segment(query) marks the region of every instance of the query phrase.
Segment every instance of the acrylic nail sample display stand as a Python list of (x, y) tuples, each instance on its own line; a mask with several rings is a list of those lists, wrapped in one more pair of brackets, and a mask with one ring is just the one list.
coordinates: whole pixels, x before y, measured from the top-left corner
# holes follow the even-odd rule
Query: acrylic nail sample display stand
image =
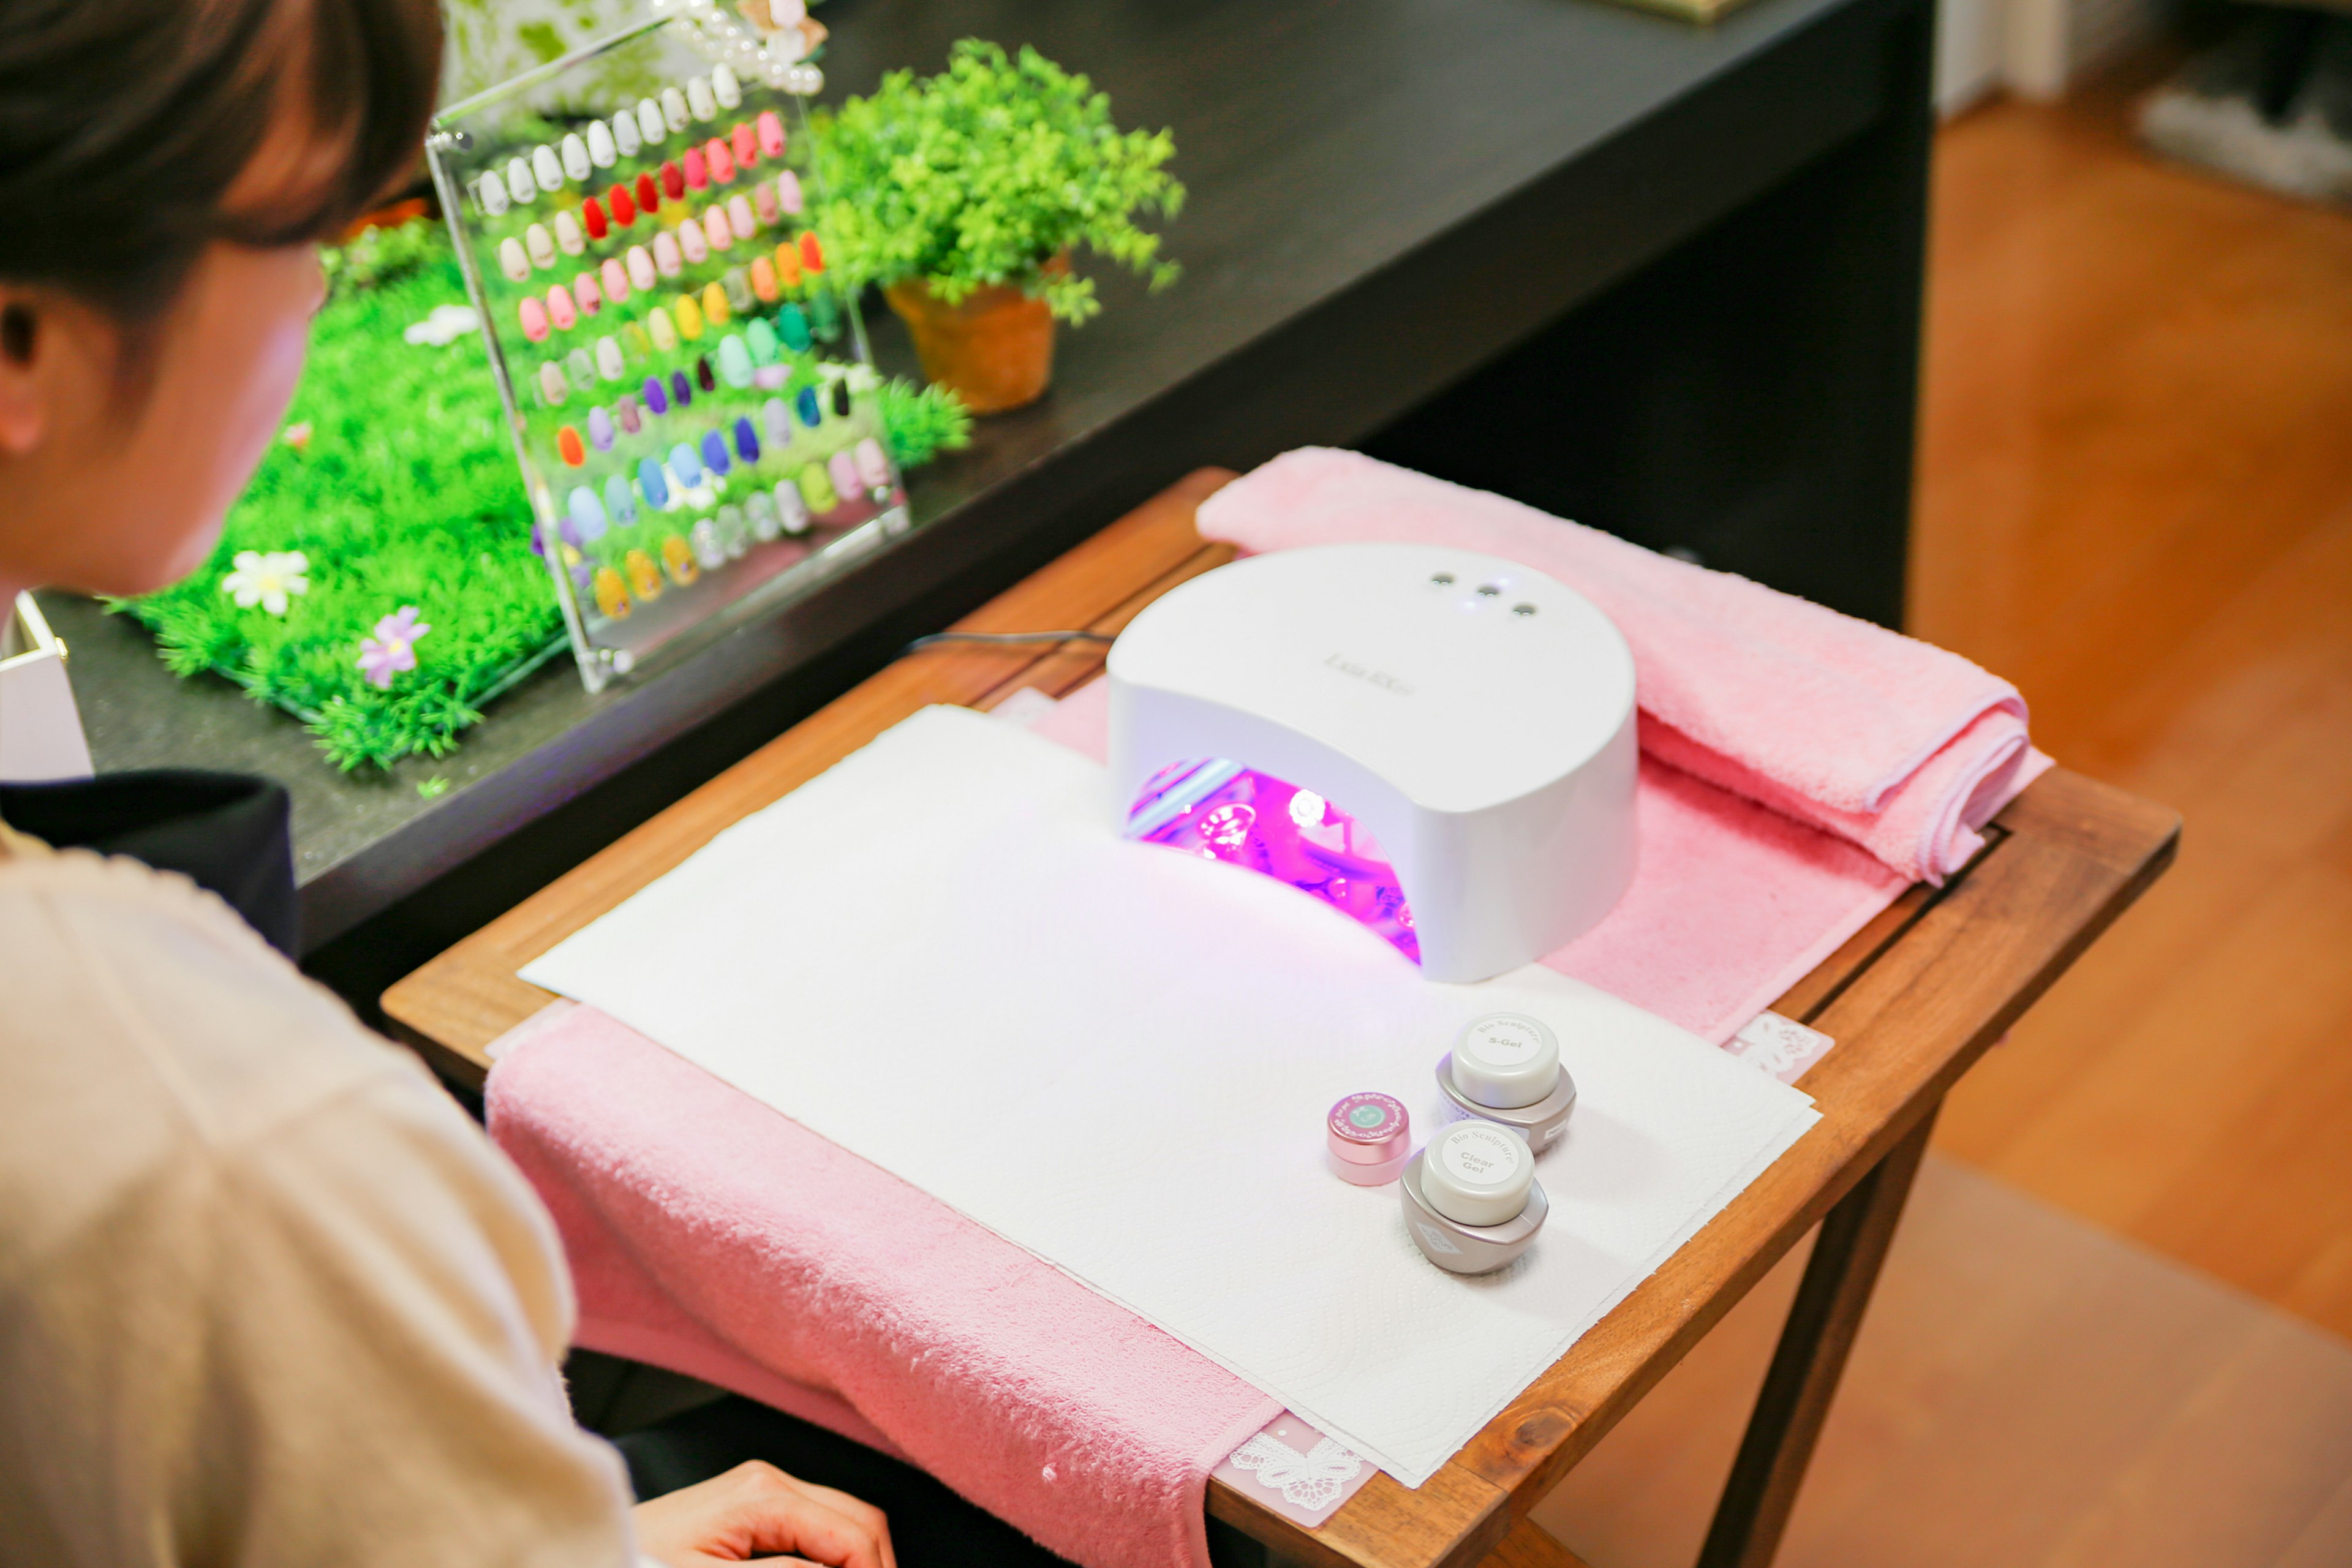
[[(696, 31), (667, 16), (620, 34), (444, 111), (427, 137), (431, 167), (484, 331), (535, 518), (535, 546), (548, 560), (585, 684), (594, 692), (661, 650), (675, 655), (821, 578), (909, 526), (903, 483), (884, 446), (875, 376), (853, 289), (837, 289), (810, 216), (815, 187), (804, 102), (823, 79), (813, 67), (740, 53), (741, 68), (695, 47)], [(603, 84), (641, 80), (650, 90), (624, 95)]]

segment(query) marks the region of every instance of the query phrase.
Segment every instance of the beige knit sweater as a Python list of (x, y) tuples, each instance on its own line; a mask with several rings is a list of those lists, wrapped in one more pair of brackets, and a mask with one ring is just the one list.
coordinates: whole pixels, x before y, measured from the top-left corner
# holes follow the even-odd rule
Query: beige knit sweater
[(207, 892), (131, 861), (48, 849), (0, 827), (0, 1563), (60, 1568), (429, 1564), (438, 1568), (612, 1565), (634, 1562), (624, 1469), (611, 1449), (573, 1425), (557, 1369), (572, 1321), (570, 1288), (551, 1224), (520, 1176), (407, 1053), (374, 1037)]

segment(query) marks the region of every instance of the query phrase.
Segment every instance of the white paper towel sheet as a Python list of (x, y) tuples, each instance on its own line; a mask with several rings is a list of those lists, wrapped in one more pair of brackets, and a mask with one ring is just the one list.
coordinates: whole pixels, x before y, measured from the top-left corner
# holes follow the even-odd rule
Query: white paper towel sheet
[[(1414, 1487), (1817, 1120), (1810, 1099), (1653, 1016), (1536, 965), (1472, 987), (1432, 984), (1380, 938), (1319, 901), (1247, 871), (1120, 838), (1109, 829), (1102, 769), (1060, 746), (962, 709), (931, 708), (720, 837), (690, 860), (520, 972), (529, 981), (596, 1006), (808, 1127), (916, 1185), (1194, 1346)], [(1381, 1089), (1410, 1106), (1420, 1140), (1447, 1117), (1433, 1070), (1462, 1021), (1507, 1008), (1549, 1022), (1580, 1089), (1567, 1141), (1538, 1166), (1552, 1213), (1530, 1254), (1502, 1274), (1466, 1279), (1433, 1268), (1406, 1237), (1396, 1188), (1348, 1186), (1323, 1166), (1325, 1113), (1346, 1092)]]

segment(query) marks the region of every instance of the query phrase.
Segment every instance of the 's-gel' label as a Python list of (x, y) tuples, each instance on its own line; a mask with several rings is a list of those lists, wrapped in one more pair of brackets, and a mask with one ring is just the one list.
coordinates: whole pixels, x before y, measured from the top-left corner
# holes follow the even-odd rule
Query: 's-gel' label
[(1481, 1060), (1496, 1066), (1514, 1067), (1531, 1061), (1541, 1050), (1541, 1037), (1529, 1021), (1511, 1016), (1501, 1016), (1480, 1021), (1470, 1029), (1465, 1046)]

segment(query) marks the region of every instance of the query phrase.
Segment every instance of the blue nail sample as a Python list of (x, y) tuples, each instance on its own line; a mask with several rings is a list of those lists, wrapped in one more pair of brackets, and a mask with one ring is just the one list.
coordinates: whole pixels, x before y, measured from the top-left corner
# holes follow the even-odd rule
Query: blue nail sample
[(702, 439), (700, 453), (703, 461), (712, 472), (722, 476), (730, 470), (731, 463), (725, 440), (718, 429), (706, 433)]
[(822, 414), (815, 389), (812, 387), (803, 387), (795, 400), (795, 410), (800, 420), (806, 426), (814, 428), (821, 423)]
[(638, 509), (634, 490), (625, 478), (617, 473), (608, 477), (604, 488), (604, 498), (606, 510), (614, 521), (623, 525), (635, 522), (638, 515)]
[(608, 519), (601, 500), (594, 491), (583, 485), (571, 490), (568, 500), (568, 511), (582, 541), (592, 542), (607, 531)]
[(656, 509), (667, 507), (669, 500), (668, 487), (660, 462), (655, 458), (647, 457), (641, 459), (639, 465), (639, 486), (648, 504)]
[(670, 390), (674, 405), (681, 409), (690, 406), (693, 400), (693, 390), (684, 372), (673, 372), (670, 381)]
[(736, 454), (745, 464), (757, 463), (761, 458), (761, 447), (750, 417), (742, 416), (734, 423), (733, 437)]
[(687, 443), (680, 443), (674, 447), (669, 456), (669, 467), (681, 483), (690, 487), (698, 483), (703, 474), (703, 466), (693, 445)]

